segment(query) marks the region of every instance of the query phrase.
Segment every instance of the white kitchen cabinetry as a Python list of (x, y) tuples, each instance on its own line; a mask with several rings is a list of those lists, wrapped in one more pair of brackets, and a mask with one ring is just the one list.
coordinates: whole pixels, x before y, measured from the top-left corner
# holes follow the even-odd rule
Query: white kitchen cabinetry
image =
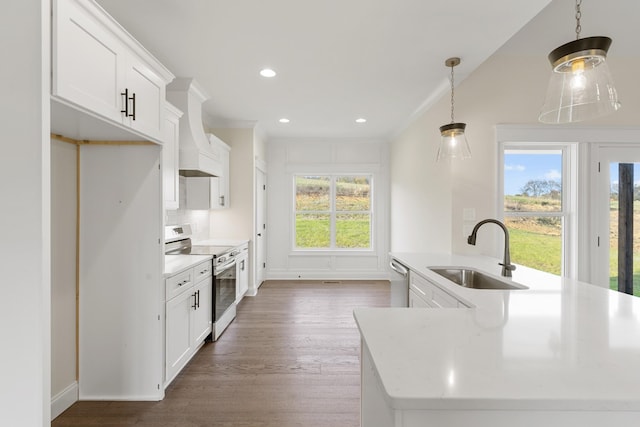
[(467, 307), (467, 305), (455, 297), (441, 289), (441, 288), (427, 279), (411, 270), (409, 276), (409, 307), (422, 308), (448, 308)]
[(208, 260), (193, 267), (183, 272), (170, 277), (165, 280), (166, 290), (166, 316), (165, 387), (170, 383), (196, 352), (211, 331), (212, 323), (212, 262)]
[(211, 145), (219, 154), (222, 172), (220, 176), (212, 178), (211, 189), (211, 209), (224, 209), (229, 207), (229, 183), (230, 161), (230, 147), (225, 143), (214, 135), (209, 133), (208, 137)]
[(166, 112), (163, 143), (163, 196), (165, 209), (170, 210), (177, 210), (179, 207), (179, 120), (183, 113), (168, 102), (165, 104)]
[(218, 163), (220, 172), (218, 176), (209, 178), (205, 177), (195, 177), (186, 179), (186, 208), (196, 210), (225, 209), (229, 207), (230, 200), (229, 193), (229, 172), (230, 152), (231, 148), (221, 140), (212, 134), (207, 134), (212, 152), (215, 156), (214, 161)]
[(52, 95), (58, 100), (130, 130), (139, 135), (158, 142), (162, 141), (164, 124), (166, 85), (175, 77), (97, 4), (90, 0), (55, 0), (53, 4), (52, 45)]
[(240, 302), (248, 290), (249, 285), (248, 256), (248, 244), (244, 244), (238, 248), (240, 252), (236, 257), (236, 278), (237, 282), (236, 289), (236, 304)]

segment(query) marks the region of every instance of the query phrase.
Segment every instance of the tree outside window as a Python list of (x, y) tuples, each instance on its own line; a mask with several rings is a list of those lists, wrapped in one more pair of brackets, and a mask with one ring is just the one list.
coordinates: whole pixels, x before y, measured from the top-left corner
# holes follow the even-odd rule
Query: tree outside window
[(562, 274), (563, 266), (563, 247), (565, 211), (563, 201), (563, 149), (534, 149), (504, 149), (504, 213), (505, 225), (509, 228), (511, 248), (511, 258), (513, 262), (556, 274)]

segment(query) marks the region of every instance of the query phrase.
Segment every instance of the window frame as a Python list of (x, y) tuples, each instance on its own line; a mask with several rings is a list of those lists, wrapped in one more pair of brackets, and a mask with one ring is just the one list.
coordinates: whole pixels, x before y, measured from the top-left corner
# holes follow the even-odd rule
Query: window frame
[[(372, 172), (296, 172), (291, 174), (292, 180), (292, 219), (291, 240), (290, 245), (292, 253), (301, 253), (310, 252), (315, 253), (328, 252), (332, 253), (339, 252), (352, 253), (357, 252), (361, 252), (371, 253), (376, 251), (375, 224), (375, 203), (374, 199), (375, 187), (375, 174)], [(298, 213), (310, 213), (329, 214), (330, 226), (330, 247), (309, 248), (301, 247), (296, 246), (297, 218)], [(336, 246), (336, 216), (343, 213), (368, 214), (370, 219), (369, 224), (369, 247), (365, 248), (344, 248)], [(296, 200), (297, 192), (296, 181), (298, 177), (308, 177), (306, 176), (328, 177), (330, 182), (329, 193), (329, 211), (298, 211), (296, 207)], [(336, 211), (336, 178), (343, 177), (364, 177), (369, 179), (369, 211)]]
[[(577, 187), (578, 177), (577, 173), (578, 149), (578, 144), (569, 142), (535, 142), (513, 141), (499, 141), (498, 158), (497, 211), (503, 221), (508, 217), (561, 217), (562, 228), (561, 241), (561, 276), (572, 278), (577, 278), (577, 263), (578, 247), (577, 218), (578, 196)], [(562, 155), (562, 204), (561, 211), (509, 213), (505, 212), (504, 175), (505, 151), (521, 151), (523, 155), (528, 152), (553, 151), (561, 151)]]

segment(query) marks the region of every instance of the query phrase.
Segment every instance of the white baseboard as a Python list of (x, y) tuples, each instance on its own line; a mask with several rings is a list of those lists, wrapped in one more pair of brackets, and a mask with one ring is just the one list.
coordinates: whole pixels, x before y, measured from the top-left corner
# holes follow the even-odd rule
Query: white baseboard
[(78, 401), (78, 385), (77, 381), (76, 380), (59, 393), (52, 397), (51, 404), (51, 418), (52, 420), (59, 416), (63, 412), (67, 409), (73, 404)]

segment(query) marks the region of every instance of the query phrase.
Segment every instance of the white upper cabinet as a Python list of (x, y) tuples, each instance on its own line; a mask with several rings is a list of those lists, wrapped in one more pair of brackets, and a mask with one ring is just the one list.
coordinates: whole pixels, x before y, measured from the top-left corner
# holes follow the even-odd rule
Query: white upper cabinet
[(211, 145), (219, 154), (221, 166), (221, 175), (212, 179), (211, 188), (211, 209), (224, 209), (229, 207), (229, 181), (230, 159), (230, 147), (225, 143), (214, 135), (209, 133), (208, 137)]
[(212, 134), (207, 134), (214, 162), (218, 171), (218, 176), (212, 177), (192, 177), (186, 178), (186, 208), (194, 210), (227, 209), (230, 205), (229, 184), (230, 158), (230, 152), (231, 148), (221, 140)]
[(183, 113), (171, 104), (167, 102), (165, 106), (166, 111), (164, 135), (162, 151), (163, 167), (163, 190), (164, 208), (167, 210), (177, 210), (179, 206), (179, 120)]
[(57, 100), (131, 130), (136, 134), (162, 143), (164, 122), (166, 86), (175, 77), (97, 4), (91, 0), (53, 0), (52, 69), (52, 96)]

